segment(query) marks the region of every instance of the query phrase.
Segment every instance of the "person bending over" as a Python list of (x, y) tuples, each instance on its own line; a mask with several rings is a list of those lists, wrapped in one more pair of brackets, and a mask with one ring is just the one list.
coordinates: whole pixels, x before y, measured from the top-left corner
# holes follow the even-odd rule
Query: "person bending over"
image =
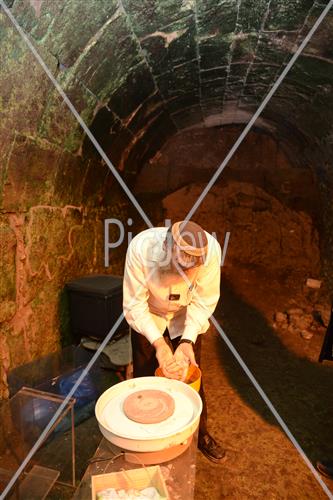
[[(159, 365), (163, 371), (164, 376), (182, 380), (189, 364), (200, 365), (201, 337), (209, 328), (209, 318), (215, 310), (220, 294), (220, 274), (221, 248), (216, 239), (193, 221), (181, 221), (175, 223), (170, 227), (153, 227), (141, 232), (133, 238), (127, 250), (124, 274), (123, 291), (123, 305), (124, 315), (132, 330), (131, 335), (133, 358), (133, 377), (152, 376)], [(225, 456), (225, 451), (207, 431), (207, 408), (202, 382), (200, 392), (203, 403), (203, 409), (200, 421), (198, 447), (208, 459), (216, 463), (220, 463)]]

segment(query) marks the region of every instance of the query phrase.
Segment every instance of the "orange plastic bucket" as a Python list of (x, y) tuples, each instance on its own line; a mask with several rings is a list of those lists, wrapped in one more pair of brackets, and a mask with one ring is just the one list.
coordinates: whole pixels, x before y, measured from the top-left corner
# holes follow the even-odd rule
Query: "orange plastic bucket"
[[(201, 372), (200, 368), (199, 368), (194, 365), (190, 365), (188, 369), (187, 375), (184, 381), (185, 383), (189, 385), (195, 390), (199, 393), (201, 382)], [(155, 371), (155, 376), (165, 377), (161, 368), (159, 366)]]

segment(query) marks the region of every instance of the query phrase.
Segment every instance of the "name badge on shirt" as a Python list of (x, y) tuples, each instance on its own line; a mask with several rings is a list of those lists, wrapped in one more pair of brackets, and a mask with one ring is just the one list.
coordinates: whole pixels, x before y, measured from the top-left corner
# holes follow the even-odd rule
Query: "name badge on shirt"
[(172, 301), (176, 301), (180, 299), (180, 294), (170, 294), (169, 296), (169, 300)]

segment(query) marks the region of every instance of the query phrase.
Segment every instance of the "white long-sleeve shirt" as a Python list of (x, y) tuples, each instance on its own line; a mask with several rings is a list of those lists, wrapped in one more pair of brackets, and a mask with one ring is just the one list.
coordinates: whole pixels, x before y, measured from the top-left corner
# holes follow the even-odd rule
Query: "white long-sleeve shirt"
[(213, 236), (206, 232), (208, 243), (207, 257), (205, 264), (195, 269), (192, 285), (188, 283), (183, 279), (173, 285), (165, 284), (165, 271), (161, 273), (161, 268), (166, 260), (167, 254), (163, 247), (168, 227), (155, 227), (143, 231), (134, 237), (127, 250), (123, 285), (123, 304), (124, 316), (131, 327), (136, 331), (142, 334), (152, 343), (163, 335), (167, 327), (171, 338), (181, 337), (195, 342), (198, 335), (207, 331), (209, 327), (209, 317), (213, 314), (220, 295), (220, 278), (221, 248), (218, 242)]

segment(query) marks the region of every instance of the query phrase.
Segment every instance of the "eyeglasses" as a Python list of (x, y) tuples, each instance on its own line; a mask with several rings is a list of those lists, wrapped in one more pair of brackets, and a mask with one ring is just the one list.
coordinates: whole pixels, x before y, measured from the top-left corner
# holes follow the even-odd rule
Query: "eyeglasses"
[(175, 249), (177, 260), (178, 265), (184, 270), (191, 269), (197, 267), (198, 267), (203, 263), (198, 258), (189, 254), (188, 254), (180, 249), (177, 245), (175, 245)]

